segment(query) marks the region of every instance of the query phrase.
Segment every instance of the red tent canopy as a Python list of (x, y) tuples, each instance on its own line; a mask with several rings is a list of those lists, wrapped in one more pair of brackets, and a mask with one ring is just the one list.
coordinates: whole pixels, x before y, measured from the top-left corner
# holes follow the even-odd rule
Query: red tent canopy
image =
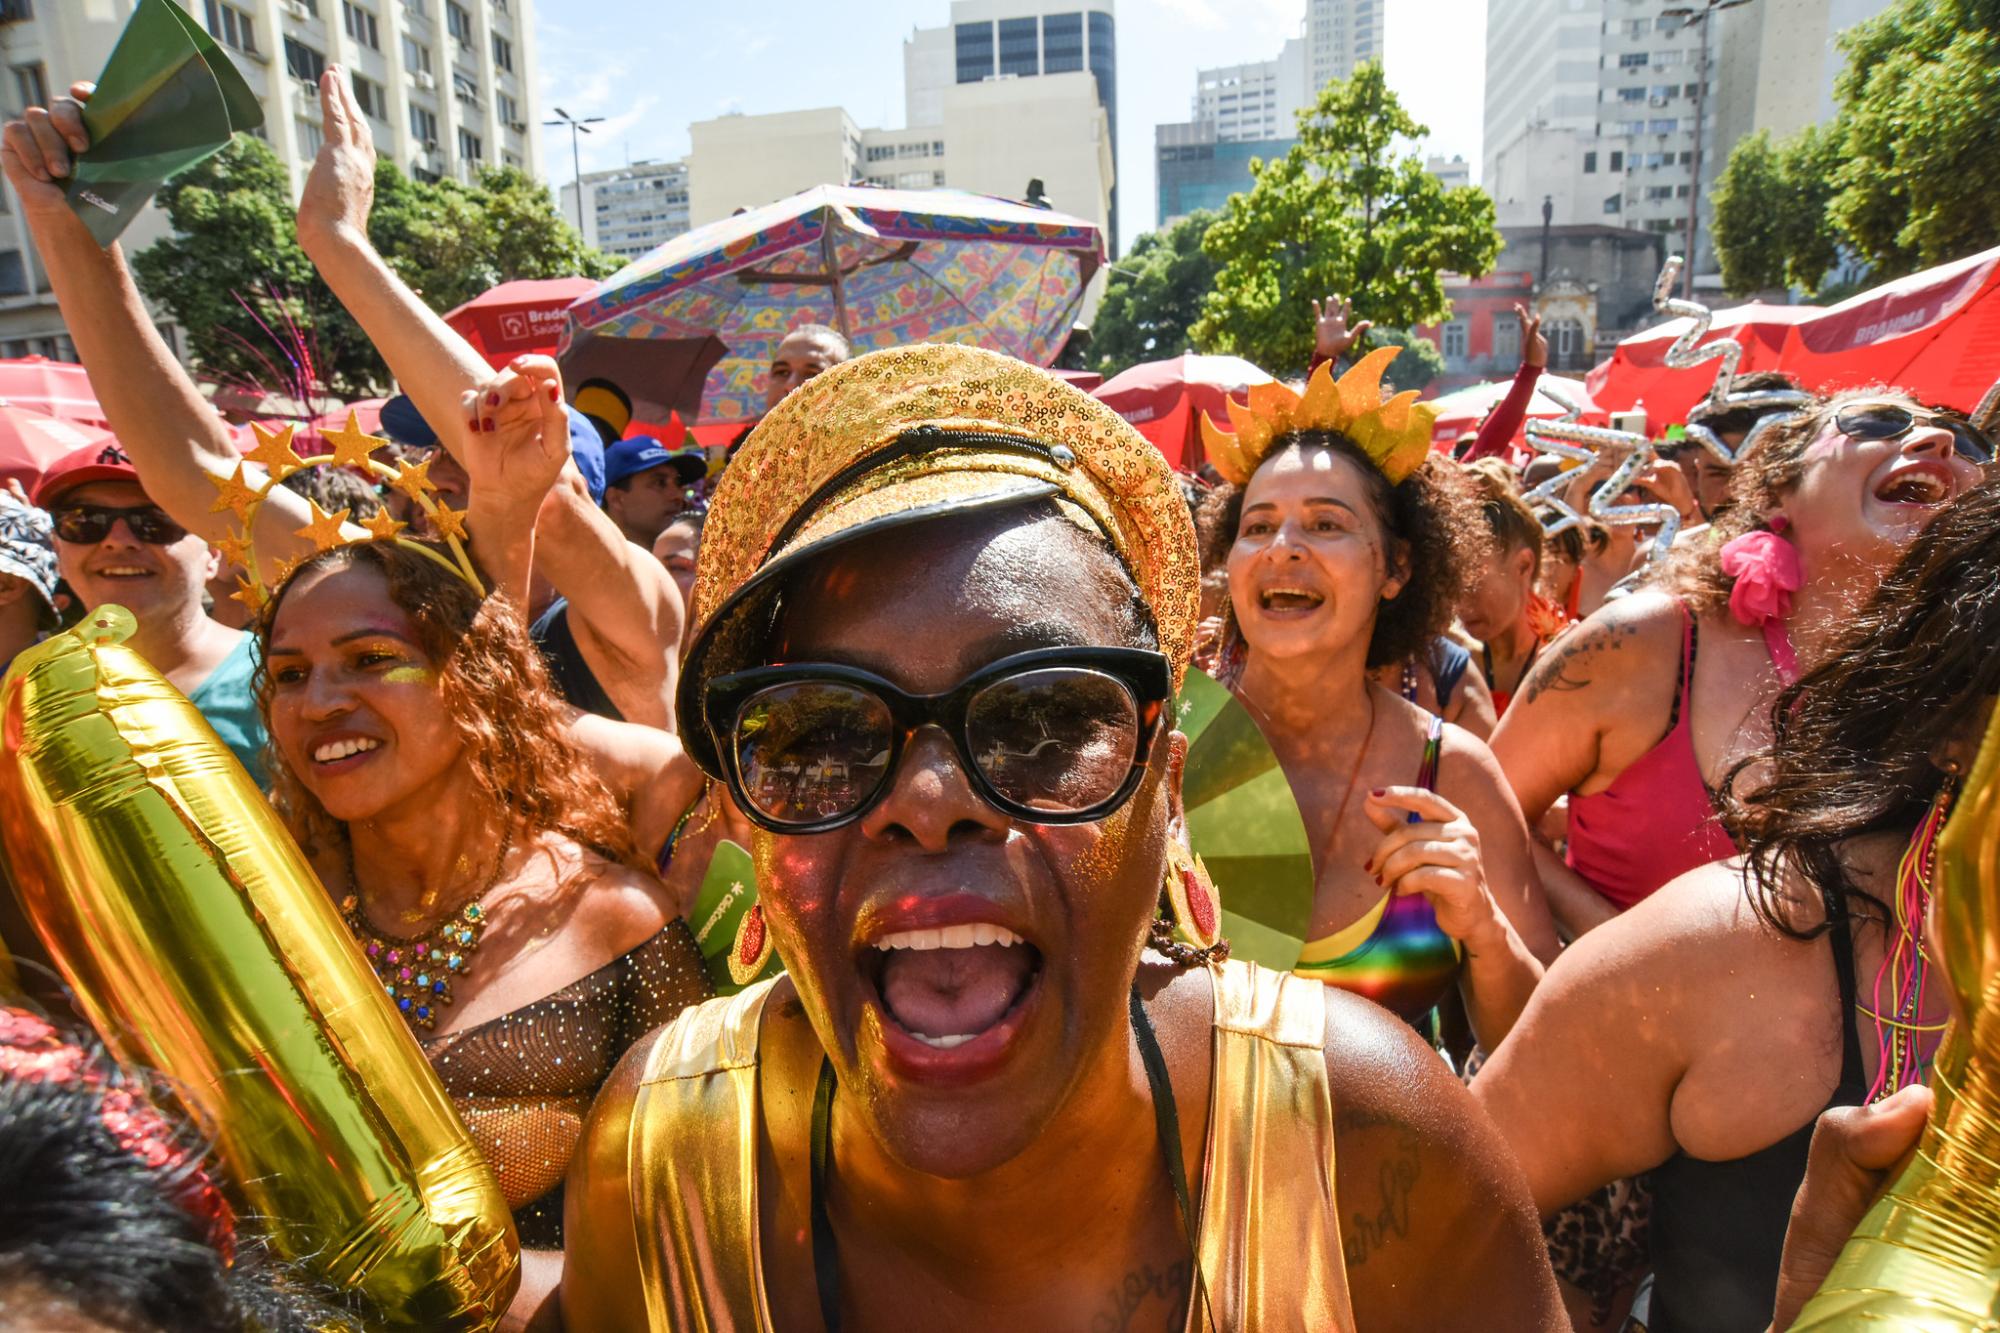
[(448, 313), (444, 321), (467, 338), (496, 369), (523, 354), (554, 354), (565, 325), (567, 307), (599, 285), (588, 278), (561, 278), (544, 280), (519, 280), (500, 284)]
[[(1682, 422), (1689, 410), (1711, 390), (1718, 367), (1714, 360), (1689, 369), (1669, 369), (1664, 362), (1667, 350), (1692, 325), (1689, 319), (1675, 318), (1619, 342), (1611, 358), (1595, 367), (1585, 380), (1595, 404), (1609, 412), (1624, 411), (1643, 404), (1652, 428)], [(1737, 338), (1746, 348), (1738, 367), (1739, 373), (1779, 368), (1786, 337), (1795, 326), (1821, 313), (1818, 307), (1751, 303), (1716, 311), (1712, 327), (1703, 345), (1725, 336)]]
[(0, 399), (12, 406), (26, 409), (64, 420), (102, 429), (108, 425), (94, 389), (83, 366), (35, 356), (0, 360)]
[(1242, 358), (1188, 353), (1174, 358), (1135, 365), (1091, 391), (1153, 442), (1173, 466), (1187, 471), (1198, 467), (1203, 457), (1199, 431), (1200, 412), (1206, 411), (1218, 422), (1226, 422), (1225, 396), (1241, 396), (1251, 384), (1269, 382), (1274, 378)]
[[(1448, 449), (1463, 432), (1475, 429), (1512, 389), (1513, 380), (1504, 380), (1477, 384), (1451, 392), (1431, 401), (1438, 412), (1433, 428), (1433, 445)], [(1584, 382), (1544, 373), (1538, 381), (1539, 385), (1551, 387), (1579, 409), (1584, 424), (1603, 425), (1609, 420), (1590, 395)], [(1529, 401), (1525, 417), (1546, 419), (1564, 416), (1565, 409), (1538, 389)], [(1515, 441), (1521, 440), (1524, 432), (1516, 430)]]
[(1810, 389), (1828, 391), (1887, 383), (1901, 387), (1923, 400), (1971, 411), (2000, 373), (2000, 258), (1998, 248), (1884, 284), (1825, 310), (1789, 331), (1783, 349), (1784, 367)]
[(0, 484), (9, 479), (18, 479), (26, 490), (32, 492), (43, 471), (56, 460), (84, 446), (113, 440), (109, 433), (94, 426), (63, 420), (0, 399)]
[(366, 433), (380, 435), (380, 415), (387, 398), (369, 398), (342, 405), (318, 416), (311, 424), (311, 429), (323, 435), (330, 430), (344, 429), (349, 411), (356, 415), (358, 428)]

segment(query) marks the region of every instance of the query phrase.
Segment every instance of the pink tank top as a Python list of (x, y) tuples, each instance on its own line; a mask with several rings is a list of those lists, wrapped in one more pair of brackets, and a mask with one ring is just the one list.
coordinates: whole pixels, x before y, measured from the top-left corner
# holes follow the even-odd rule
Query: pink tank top
[(1664, 739), (1621, 772), (1603, 792), (1570, 798), (1566, 863), (1620, 911), (1630, 908), (1670, 880), (1698, 866), (1736, 854), (1737, 848), (1721, 823), (1697, 761), (1692, 740), (1690, 699), (1695, 651), (1695, 621), (1683, 605), (1683, 654), (1672, 723)]

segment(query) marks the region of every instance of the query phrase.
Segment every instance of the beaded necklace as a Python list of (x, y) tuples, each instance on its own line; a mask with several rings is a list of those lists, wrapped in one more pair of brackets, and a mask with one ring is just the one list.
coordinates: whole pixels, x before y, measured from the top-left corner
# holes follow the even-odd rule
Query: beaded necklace
[(415, 936), (399, 937), (380, 932), (367, 922), (361, 912), (351, 837), (346, 845), (347, 891), (340, 904), (343, 917), (396, 1007), (412, 1025), (430, 1032), (443, 1008), (453, 1003), (452, 979), (470, 974), (472, 959), (490, 917), (480, 902), (497, 884), (507, 862), (512, 836), (511, 828), (504, 834), (492, 872), (485, 884), (428, 931)]

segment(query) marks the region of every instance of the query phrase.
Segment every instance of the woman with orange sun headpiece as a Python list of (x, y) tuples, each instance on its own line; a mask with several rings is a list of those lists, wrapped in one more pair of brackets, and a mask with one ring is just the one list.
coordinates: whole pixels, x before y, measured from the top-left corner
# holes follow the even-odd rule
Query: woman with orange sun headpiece
[(1203, 420), (1209, 458), (1225, 480), (1203, 508), (1204, 526), (1228, 547), (1230, 606), (1208, 664), (1255, 716), (1292, 785), (1314, 850), (1315, 896), (1299, 973), (1376, 999), (1412, 1021), (1421, 1020), (1457, 985), (1479, 1041), (1496, 1046), (1518, 1014), (1558, 943), (1535, 876), (1522, 818), (1485, 744), (1370, 681), (1373, 669), (1410, 659), (1449, 623), (1483, 528), (1470, 497), (1448, 467), (1429, 456), (1430, 412), (1411, 392), (1384, 399), (1380, 378), (1397, 349), (1370, 352), (1339, 379), (1322, 363), (1301, 394), (1281, 384), (1253, 386), (1248, 403), (1228, 402), (1233, 434)]

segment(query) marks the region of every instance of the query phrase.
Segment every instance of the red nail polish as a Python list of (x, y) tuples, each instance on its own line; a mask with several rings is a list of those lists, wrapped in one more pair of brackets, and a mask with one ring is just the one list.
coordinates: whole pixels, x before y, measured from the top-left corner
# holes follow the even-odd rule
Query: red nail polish
[(497, 406), (500, 401), (500, 396), (497, 391), (489, 391), (486, 396), (487, 405), (492, 406)]
[(552, 384), (549, 388), (549, 398), (552, 403), (561, 402), (561, 394), (560, 387)]
[(469, 419), (468, 425), (468, 429), (476, 434), (480, 429), (480, 424), (477, 418)]
[(1364, 861), (1364, 872), (1372, 872), (1374, 868), (1373, 866), (1372, 857)]
[(493, 419), (489, 418), (484, 418), (482, 429), (487, 432), (492, 432), (495, 428)]
[(1375, 883), (1379, 886), (1384, 886), (1382, 875), (1378, 874), (1374, 876)]
[(1378, 798), (1384, 796), (1386, 792), (1386, 788), (1375, 788), (1371, 790), (1371, 795)]

